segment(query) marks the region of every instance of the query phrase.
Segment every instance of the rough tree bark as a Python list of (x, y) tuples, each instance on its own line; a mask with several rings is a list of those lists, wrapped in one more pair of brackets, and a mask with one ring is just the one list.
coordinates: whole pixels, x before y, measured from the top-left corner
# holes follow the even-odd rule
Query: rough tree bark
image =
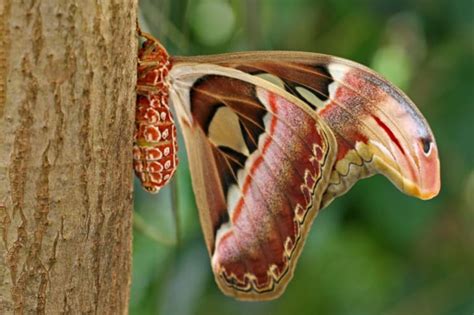
[(132, 174), (131, 155), (135, 96), (136, 60), (136, 0), (25, 0), (0, 0), (0, 310), (0, 314), (20, 313), (75, 313), (119, 314), (127, 312), (130, 280), (131, 256)]

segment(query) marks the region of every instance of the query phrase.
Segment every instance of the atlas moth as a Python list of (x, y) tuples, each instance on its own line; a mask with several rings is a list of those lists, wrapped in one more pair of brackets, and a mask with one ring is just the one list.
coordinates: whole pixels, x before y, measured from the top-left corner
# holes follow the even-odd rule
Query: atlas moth
[(345, 193), (360, 179), (379, 173), (384, 175), (404, 193), (423, 199), (430, 199), (438, 194), (440, 187), (440, 168), (437, 148), (434, 137), (425, 119), (413, 103), (404, 93), (373, 71), (359, 64), (333, 56), (302, 52), (248, 52), (196, 57), (170, 57), (165, 48), (149, 34), (141, 33), (145, 40), (139, 51), (135, 142), (134, 147), (134, 169), (146, 191), (157, 192), (170, 180), (177, 166), (176, 128), (169, 106), (173, 106), (183, 133), (188, 156), (193, 187), (202, 228), (216, 282), (225, 294), (244, 300), (268, 300), (281, 296), (292, 276), (315, 215), (335, 198)]

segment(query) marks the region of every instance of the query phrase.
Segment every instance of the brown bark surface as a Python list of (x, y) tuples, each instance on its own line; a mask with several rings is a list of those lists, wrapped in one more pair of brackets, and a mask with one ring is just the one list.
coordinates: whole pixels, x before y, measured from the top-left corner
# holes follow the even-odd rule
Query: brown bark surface
[(34, 1), (0, 0), (0, 314), (38, 314), (79, 313), (117, 314), (127, 313), (131, 267), (132, 160), (131, 156), (135, 97), (136, 59), (136, 0), (60, 0)]

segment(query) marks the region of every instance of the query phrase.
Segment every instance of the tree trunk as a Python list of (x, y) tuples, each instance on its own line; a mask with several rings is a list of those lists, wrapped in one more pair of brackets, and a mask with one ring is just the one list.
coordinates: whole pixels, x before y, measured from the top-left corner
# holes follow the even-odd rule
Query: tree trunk
[(134, 119), (137, 41), (136, 34), (136, 0), (60, 0), (34, 1), (0, 0), (0, 290), (0, 314), (22, 313), (29, 314), (87, 313), (118, 314), (127, 312), (131, 269), (132, 160), (131, 155)]

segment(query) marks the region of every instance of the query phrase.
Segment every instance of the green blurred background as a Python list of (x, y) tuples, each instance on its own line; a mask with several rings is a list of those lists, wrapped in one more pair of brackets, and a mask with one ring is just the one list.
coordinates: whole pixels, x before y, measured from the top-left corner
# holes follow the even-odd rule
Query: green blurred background
[[(198, 219), (191, 187), (184, 146), (181, 141), (180, 166), (173, 184), (157, 196), (146, 194), (136, 182), (133, 266), (133, 278), (130, 307), (131, 314), (412, 314), (474, 314), (474, 107), (474, 4), (473, 0), (441, 1), (427, 0), (409, 1), (282, 0), (278, 1), (185, 0), (140, 0), (141, 26), (161, 40), (172, 54), (191, 55), (247, 50), (296, 50), (325, 53), (348, 58), (372, 67), (400, 87), (414, 100), (431, 125), (439, 146), (442, 171), (442, 192), (432, 201), (421, 201), (403, 195), (384, 178), (380, 176), (361, 181), (349, 192), (320, 213), (313, 226), (293, 279), (282, 297), (272, 302), (239, 302), (222, 295), (214, 282)], [(178, 245), (172, 245), (178, 233), (180, 240)]]

